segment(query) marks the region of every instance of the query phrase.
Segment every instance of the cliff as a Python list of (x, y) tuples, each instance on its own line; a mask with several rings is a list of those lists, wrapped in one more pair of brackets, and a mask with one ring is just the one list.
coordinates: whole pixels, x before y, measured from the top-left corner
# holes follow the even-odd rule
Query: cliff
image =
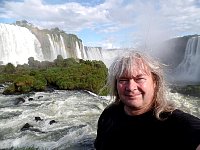
[(42, 52), (45, 60), (54, 60), (57, 56), (59, 54), (63, 56), (65, 58), (73, 57), (74, 58), (84, 58), (84, 56), (82, 40), (77, 37), (76, 35), (72, 34), (68, 34), (58, 28), (54, 28), (49, 30), (47, 29), (40, 29), (37, 27), (35, 27), (31, 24), (24, 20), (25, 21), (18, 21), (17, 20), (16, 25), (27, 28), (28, 29), (34, 34), (39, 41), (41, 45)]

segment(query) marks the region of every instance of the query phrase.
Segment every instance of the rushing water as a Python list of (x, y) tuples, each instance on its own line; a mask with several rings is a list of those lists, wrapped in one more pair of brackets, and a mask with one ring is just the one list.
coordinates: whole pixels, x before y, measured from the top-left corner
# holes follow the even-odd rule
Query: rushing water
[[(108, 100), (92, 95), (87, 92), (81, 91), (55, 91), (50, 93), (48, 92), (42, 92), (34, 93), (29, 95), (9, 96), (0, 95), (0, 145), (1, 149), (17, 148), (24, 147), (34, 147), (42, 149), (70, 149), (68, 150), (84, 149), (86, 150), (93, 149), (93, 141), (95, 137), (96, 133), (96, 125), (99, 115), (107, 104)], [(21, 131), (21, 128), (27, 123), (33, 126), (28, 130)], [(16, 100), (19, 96), (25, 98), (25, 102), (16, 104)], [(42, 119), (36, 122), (35, 117), (39, 117)], [(56, 122), (52, 124), (49, 122), (54, 120)]]
[[(7, 96), (0, 94), (0, 149), (11, 149), (29, 147), (33, 147), (41, 149), (55, 150), (59, 149), (60, 150), (64, 149), (67, 150), (90, 150), (94, 149), (93, 145), (94, 139), (96, 135), (96, 131), (97, 121), (99, 116), (103, 110), (110, 102), (108, 99), (100, 97), (88, 92), (84, 91), (61, 91), (56, 90), (53, 92), (40, 92), (34, 93), (27, 95), (18, 95)], [(186, 97), (176, 93), (169, 93), (169, 97), (176, 102), (177, 106), (180, 107), (186, 111), (199, 117), (200, 117), (200, 99), (196, 98)], [(32, 126), (28, 129), (22, 130), (22, 127), (27, 123)], [(25, 102), (20, 102), (16, 99), (20, 97), (24, 98)], [(35, 117), (40, 117), (41, 120), (35, 120)], [(50, 124), (51, 120), (55, 123)]]

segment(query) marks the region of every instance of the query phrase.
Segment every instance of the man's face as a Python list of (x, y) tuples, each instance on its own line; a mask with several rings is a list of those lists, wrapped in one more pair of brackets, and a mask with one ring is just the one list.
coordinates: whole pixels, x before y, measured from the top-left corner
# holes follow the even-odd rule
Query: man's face
[(117, 88), (120, 100), (125, 104), (125, 110), (130, 111), (138, 111), (141, 113), (143, 113), (147, 111), (151, 106), (153, 102), (154, 91), (155, 89), (155, 84), (151, 73), (147, 74), (140, 70), (136, 70), (132, 76), (131, 77), (126, 76), (125, 74), (121, 76), (121, 77), (117, 79)]

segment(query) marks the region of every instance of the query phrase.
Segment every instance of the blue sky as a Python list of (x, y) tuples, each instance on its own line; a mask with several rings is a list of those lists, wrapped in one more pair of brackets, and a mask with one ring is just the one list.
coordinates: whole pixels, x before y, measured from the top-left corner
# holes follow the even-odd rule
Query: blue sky
[(200, 34), (200, 0), (0, 0), (0, 23), (13, 23), (17, 20), (26, 20), (30, 23), (41, 28), (46, 28), (50, 29), (56, 27), (68, 33), (76, 34), (82, 40), (84, 45), (89, 46), (95, 46), (106, 48), (124, 48), (138, 47), (145, 44), (153, 45), (154, 44), (170, 38), (192, 34)]

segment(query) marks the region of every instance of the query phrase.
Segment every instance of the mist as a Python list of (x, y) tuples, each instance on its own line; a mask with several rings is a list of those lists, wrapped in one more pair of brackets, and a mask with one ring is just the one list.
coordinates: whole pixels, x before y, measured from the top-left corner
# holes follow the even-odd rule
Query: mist
[[(174, 37), (172, 30), (169, 27), (169, 23), (167, 19), (162, 14), (155, 4), (148, 2), (144, 4), (145, 3), (142, 3), (138, 2), (137, 12), (138, 14), (134, 24), (137, 29), (137, 30), (133, 36), (134, 41), (138, 41), (136, 47), (136, 48), (141, 49), (150, 53), (153, 55), (159, 56), (163, 54), (162, 49), (163, 42), (173, 37)], [(165, 46), (165, 51), (166, 49), (166, 44)]]

